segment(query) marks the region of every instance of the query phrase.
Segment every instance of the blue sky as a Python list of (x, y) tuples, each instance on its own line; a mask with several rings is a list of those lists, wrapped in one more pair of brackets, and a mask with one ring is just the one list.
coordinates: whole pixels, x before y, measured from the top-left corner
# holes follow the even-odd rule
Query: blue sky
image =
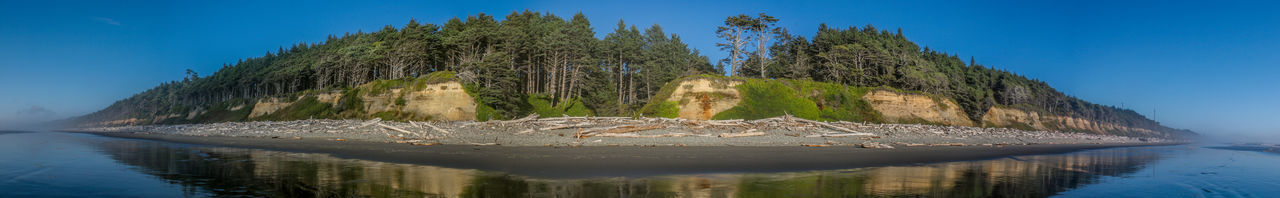
[(438, 24), (452, 17), (484, 12), (499, 16), (526, 9), (569, 17), (579, 10), (588, 16), (600, 37), (611, 31), (619, 18), (643, 28), (656, 23), (716, 60), (726, 55), (715, 47), (714, 29), (726, 16), (764, 12), (782, 19), (779, 24), (794, 33), (811, 36), (820, 22), (836, 27), (872, 25), (885, 29), (902, 28), (908, 37), (919, 44), (964, 57), (974, 56), (979, 63), (1009, 70), (1045, 81), (1064, 92), (1097, 103), (1132, 108), (1173, 127), (1188, 128), (1206, 133), (1239, 134), (1258, 136), (1280, 133), (1280, 86), (1274, 80), (1280, 77), (1280, 13), (1273, 10), (1280, 5), (1271, 2), (1085, 1), (775, 1), (648, 1), (626, 2), (602, 1), (504, 1), (492, 2), (453, 1), (373, 2), (303, 1), (279, 2), (235, 1), (198, 2), (190, 1), (140, 1), (118, 2), (74, 1), (2, 1), (0, 9), (0, 94), (0, 124), (39, 118), (76, 116), (101, 109), (113, 102), (167, 81), (180, 80), (188, 67), (209, 75), (223, 64), (275, 50), (278, 46), (323, 41), (329, 34), (379, 29), (386, 24), (401, 26), (411, 18)]

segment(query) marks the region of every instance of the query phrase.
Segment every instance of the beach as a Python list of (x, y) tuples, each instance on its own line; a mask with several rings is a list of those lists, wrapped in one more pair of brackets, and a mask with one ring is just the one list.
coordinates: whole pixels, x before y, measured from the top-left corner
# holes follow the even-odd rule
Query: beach
[(362, 141), (336, 141), (320, 139), (261, 138), (247, 137), (207, 137), (176, 135), (127, 133), (97, 133), (106, 136), (194, 144), (249, 148), (308, 153), (323, 153), (344, 158), (495, 171), (542, 178), (573, 178), (715, 173), (760, 172), (785, 172), (931, 163), (1001, 158), (1023, 155), (1064, 153), (1093, 149), (1134, 146), (1170, 145), (1167, 143), (1056, 144), (1026, 145), (1015, 145), (999, 147), (962, 146), (907, 147), (892, 149), (870, 149), (847, 146), (829, 147), (726, 146), (591, 147), (497, 146), (449, 145), (423, 146)]
[(204, 124), (81, 128), (68, 131), (115, 137), (197, 144), (331, 154), (337, 157), (500, 171), (540, 177), (592, 177), (717, 172), (776, 172), (832, 169), (986, 159), (1023, 155), (1061, 153), (1100, 148), (1180, 144), (1178, 140), (1045, 131), (1025, 131), (1012, 129), (941, 126), (913, 124), (877, 124), (797, 121), (784, 117), (776, 120), (730, 121), (697, 121), (673, 119), (590, 118), (561, 118), (484, 122), (402, 122), (371, 120), (309, 120), (278, 122), (239, 122)]
[(1141, 138), (1099, 134), (1052, 131), (1027, 131), (1014, 129), (927, 125), (923, 124), (878, 124), (843, 122), (817, 122), (787, 116), (755, 120), (693, 120), (662, 118), (572, 117), (539, 118), (531, 116), (522, 119), (503, 121), (475, 122), (401, 122), (376, 120), (305, 120), (276, 122), (270, 121), (175, 125), (157, 125), (78, 128), (67, 131), (103, 133), (124, 132), (196, 136), (256, 137), (295, 139), (316, 139), (336, 141), (361, 141), (426, 145), (478, 145), (570, 147), (587, 146), (805, 146), (811, 147), (844, 146), (879, 148), (893, 148), (923, 146), (994, 146), (1048, 144), (1168, 143), (1181, 140), (1158, 138)]

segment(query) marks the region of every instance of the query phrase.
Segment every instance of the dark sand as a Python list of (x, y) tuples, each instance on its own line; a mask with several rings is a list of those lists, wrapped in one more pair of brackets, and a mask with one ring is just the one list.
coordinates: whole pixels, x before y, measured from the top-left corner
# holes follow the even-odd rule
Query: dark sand
[(500, 172), (543, 178), (570, 178), (665, 175), (670, 174), (730, 173), (751, 172), (783, 172), (843, 169), (865, 167), (989, 159), (1021, 155), (1066, 153), (1090, 149), (1133, 146), (1171, 145), (1168, 143), (1082, 144), (979, 146), (900, 147), (895, 149), (871, 149), (846, 146), (816, 147), (790, 147), (708, 146), (610, 147), (606, 146), (586, 147), (505, 146), (446, 145), (425, 146), (359, 141), (337, 141), (325, 139), (282, 139), (264, 138), (168, 135), (135, 133), (89, 133), (103, 136), (164, 141), (182, 143), (236, 147), (310, 153), (327, 153), (336, 157), (400, 163), (405, 163)]

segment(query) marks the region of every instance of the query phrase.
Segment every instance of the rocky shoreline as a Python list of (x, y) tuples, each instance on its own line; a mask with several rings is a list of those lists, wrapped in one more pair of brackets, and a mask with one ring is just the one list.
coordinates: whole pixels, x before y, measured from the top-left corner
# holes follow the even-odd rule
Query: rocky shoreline
[(948, 146), (990, 146), (1054, 144), (1165, 144), (1183, 142), (1179, 140), (1158, 138), (1142, 138), (1054, 131), (1026, 131), (1013, 129), (925, 125), (919, 124), (874, 124), (847, 122), (818, 122), (787, 116), (755, 120), (694, 120), (663, 118), (591, 117), (570, 117), (538, 118), (535, 114), (518, 120), (478, 122), (467, 121), (451, 122), (401, 122), (376, 120), (316, 120), (237, 122), (202, 124), (102, 127), (68, 129), (73, 132), (158, 134), (190, 136), (247, 137), (286, 139), (316, 139), (336, 141), (360, 141), (394, 143), (429, 146), (433, 145), (528, 146), (572, 147), (583, 146), (800, 146), (813, 147), (846, 146), (869, 148), (886, 148)]

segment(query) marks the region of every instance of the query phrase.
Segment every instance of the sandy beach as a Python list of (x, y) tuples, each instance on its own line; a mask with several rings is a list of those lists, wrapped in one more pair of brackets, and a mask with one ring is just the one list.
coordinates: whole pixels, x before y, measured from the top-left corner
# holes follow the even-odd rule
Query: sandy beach
[(1128, 146), (1173, 145), (1184, 141), (1156, 138), (1141, 138), (1049, 131), (1025, 131), (1012, 129), (942, 126), (911, 124), (872, 124), (841, 122), (813, 122), (783, 117), (758, 120), (701, 121), (673, 119), (589, 118), (529, 118), (511, 121), (475, 122), (400, 122), (373, 120), (310, 120), (279, 122), (237, 122), (229, 123), (81, 128), (67, 131), (115, 137), (167, 141), (172, 142), (331, 154), (338, 157), (498, 171), (541, 177), (585, 177), (717, 172), (774, 172), (849, 168), (984, 159), (1035, 154), (1063, 153), (1089, 149)]
[(1064, 153), (1084, 150), (1116, 147), (1168, 145), (1173, 143), (1135, 143), (1014, 145), (998, 147), (966, 146), (905, 147), (894, 149), (868, 149), (849, 146), (831, 147), (730, 146), (640, 147), (630, 146), (608, 147), (485, 146), (459, 145), (424, 146), (363, 141), (336, 141), (321, 139), (304, 139), (245, 137), (208, 137), (177, 135), (130, 133), (93, 133), (104, 136), (195, 144), (276, 150), (280, 151), (330, 154), (334, 157), (495, 171), (542, 178), (573, 178), (747, 172), (787, 172), (813, 170), (826, 170), (865, 167), (989, 159), (1026, 155)]

